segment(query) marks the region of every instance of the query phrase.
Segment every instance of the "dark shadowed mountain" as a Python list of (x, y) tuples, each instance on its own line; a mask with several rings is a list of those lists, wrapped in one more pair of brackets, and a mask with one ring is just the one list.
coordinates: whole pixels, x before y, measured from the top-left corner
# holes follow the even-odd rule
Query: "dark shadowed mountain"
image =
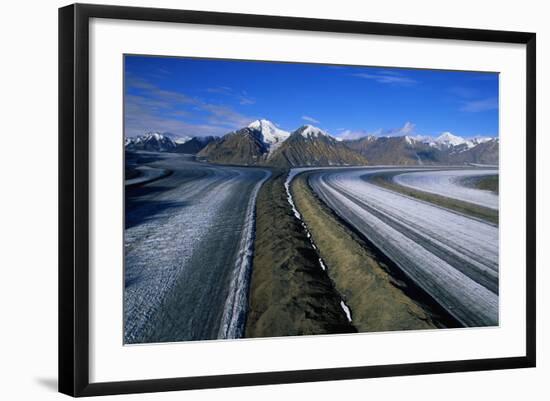
[(268, 152), (267, 148), (256, 131), (247, 127), (230, 133), (217, 140), (210, 143), (200, 151), (197, 155), (204, 158), (210, 162), (224, 164), (252, 165), (260, 163)]

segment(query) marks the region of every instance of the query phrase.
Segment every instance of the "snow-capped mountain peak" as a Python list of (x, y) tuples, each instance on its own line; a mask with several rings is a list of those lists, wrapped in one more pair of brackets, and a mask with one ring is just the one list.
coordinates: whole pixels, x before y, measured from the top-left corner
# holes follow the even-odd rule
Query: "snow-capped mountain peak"
[(149, 132), (144, 135), (144, 139), (151, 139), (160, 140), (164, 138), (164, 135), (159, 132)]
[(434, 142), (440, 145), (451, 146), (457, 146), (465, 143), (466, 142), (464, 138), (452, 134), (452, 133), (448, 132), (444, 132), (435, 139)]
[(274, 123), (266, 119), (259, 119), (252, 122), (248, 125), (249, 128), (258, 129), (263, 130), (261, 129), (273, 130), (277, 129), (277, 128)]
[(493, 140), (496, 138), (487, 137), (483, 137), (479, 136), (471, 139), (470, 141), (475, 145)]
[(302, 137), (307, 138), (315, 138), (321, 135), (328, 137), (330, 137), (330, 135), (326, 132), (319, 128), (311, 125), (305, 125), (300, 129), (300, 133)]
[(275, 124), (268, 120), (264, 119), (260, 119), (253, 122), (248, 125), (248, 127), (260, 131), (263, 137), (263, 142), (269, 145), (271, 145), (284, 142), (290, 135), (290, 133), (286, 131), (279, 129)]

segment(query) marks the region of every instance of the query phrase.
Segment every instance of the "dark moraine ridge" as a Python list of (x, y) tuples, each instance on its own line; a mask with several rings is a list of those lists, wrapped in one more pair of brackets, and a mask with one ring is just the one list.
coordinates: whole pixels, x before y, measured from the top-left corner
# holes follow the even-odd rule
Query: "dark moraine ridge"
[(271, 179), (264, 184), (257, 198), (255, 250), (249, 300), (249, 309), (245, 337), (266, 337), (346, 333), (356, 332), (356, 328), (350, 324), (340, 304), (341, 298), (327, 274), (319, 265), (319, 256), (313, 248), (300, 222), (295, 218), (288, 202), (284, 184), (288, 170), (275, 170)]

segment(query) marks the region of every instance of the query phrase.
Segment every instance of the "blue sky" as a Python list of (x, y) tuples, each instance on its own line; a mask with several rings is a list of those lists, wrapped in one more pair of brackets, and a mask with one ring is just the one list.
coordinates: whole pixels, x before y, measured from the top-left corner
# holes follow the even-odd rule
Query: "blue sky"
[(125, 56), (125, 136), (135, 136), (150, 131), (170, 132), (175, 134), (192, 136), (221, 135), (244, 126), (258, 118), (269, 119), (286, 131), (292, 131), (305, 124), (311, 124), (324, 129), (335, 136), (351, 138), (369, 134), (382, 135), (426, 135), (435, 136), (446, 131), (465, 137), (484, 136), (498, 136), (498, 74), (370, 67), (331, 66), (327, 65), (157, 57)]

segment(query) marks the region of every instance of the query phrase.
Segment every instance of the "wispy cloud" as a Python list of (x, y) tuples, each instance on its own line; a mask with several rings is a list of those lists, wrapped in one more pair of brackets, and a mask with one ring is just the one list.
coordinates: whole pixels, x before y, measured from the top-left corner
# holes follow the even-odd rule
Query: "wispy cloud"
[(400, 72), (387, 70), (389, 71), (383, 71), (368, 73), (363, 72), (350, 74), (353, 76), (358, 77), (364, 79), (372, 80), (378, 83), (399, 86), (411, 86), (420, 83), (416, 80), (411, 78)]
[(389, 137), (395, 137), (409, 135), (414, 135), (416, 132), (416, 125), (411, 122), (405, 122), (403, 126), (395, 128), (383, 129), (381, 128), (375, 131), (370, 133), (370, 135)]
[(158, 73), (162, 75), (170, 75), (171, 73), (171, 71), (165, 68), (161, 68), (163, 67), (157, 69), (157, 73)]
[(461, 98), (468, 99), (474, 98), (474, 97), (478, 96), (479, 92), (477, 89), (463, 86), (455, 86), (450, 88), (449, 87), (449, 91), (452, 95), (457, 96)]
[(383, 135), (388, 136), (399, 136), (410, 135), (414, 134), (416, 129), (416, 125), (413, 123), (408, 121), (401, 127), (383, 131)]
[(244, 105), (251, 105), (256, 103), (255, 99), (244, 96), (241, 96), (239, 100), (239, 104)]
[[(195, 97), (179, 92), (162, 89), (146, 80), (134, 78), (130, 76), (126, 82), (127, 89), (133, 89), (134, 93), (125, 96), (125, 136), (132, 136), (138, 135), (148, 131), (153, 131), (169, 132), (180, 135), (202, 136), (207, 135), (221, 135), (246, 125), (256, 117), (247, 116), (240, 113), (228, 106), (207, 102)], [(198, 118), (200, 122), (196, 122)]]
[(489, 98), (464, 102), (459, 110), (466, 112), (480, 112), (498, 109), (498, 98), (494, 97)]
[(206, 136), (210, 135), (219, 136), (226, 134), (229, 130), (219, 126), (204, 124), (189, 123), (178, 119), (161, 117), (150, 114), (142, 114), (139, 118), (127, 114), (125, 122), (125, 136), (132, 136), (141, 135), (146, 132), (152, 131), (167, 132), (182, 136)]
[(232, 89), (230, 87), (222, 86), (221, 87), (209, 88), (206, 89), (206, 92), (211, 93), (219, 94), (223, 94), (228, 95), (232, 93)]
[(498, 109), (498, 97), (491, 97), (479, 99), (480, 97), (480, 91), (475, 88), (460, 86), (450, 87), (449, 92), (453, 95), (459, 98), (458, 101), (460, 106), (458, 110), (465, 112), (480, 112)]
[(126, 89), (137, 89), (149, 98), (153, 100), (160, 101), (169, 104), (173, 107), (179, 104), (193, 104), (197, 102), (197, 99), (188, 96), (182, 93), (162, 89), (146, 80), (134, 77), (130, 75), (126, 80)]
[(211, 124), (226, 126), (234, 128), (240, 128), (249, 124), (249, 123), (255, 119), (241, 114), (231, 108), (227, 106), (207, 103), (202, 103), (199, 108), (202, 110), (206, 111), (211, 114), (207, 118)]
[(239, 105), (248, 105), (255, 104), (256, 100), (248, 95), (247, 91), (234, 91), (231, 87), (225, 86), (219, 86), (221, 87), (209, 88), (206, 91), (209, 93), (224, 95), (232, 98), (238, 101)]
[(300, 117), (302, 118), (301, 119), (309, 122), (318, 124), (321, 122), (316, 119), (310, 116), (304, 115)]
[(134, 76), (135, 75), (129, 72), (125, 74), (125, 86), (126, 88), (143, 89), (147, 90), (156, 89), (156, 86), (153, 85), (148, 81), (142, 78)]

